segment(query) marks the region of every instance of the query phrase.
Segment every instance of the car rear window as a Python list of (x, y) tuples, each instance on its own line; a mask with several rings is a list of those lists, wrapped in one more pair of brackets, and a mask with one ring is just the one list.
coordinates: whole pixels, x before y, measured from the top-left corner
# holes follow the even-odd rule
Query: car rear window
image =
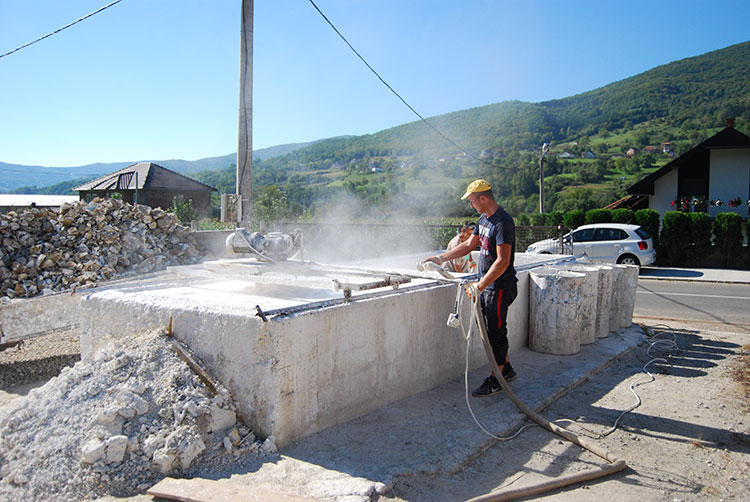
[(635, 231), (641, 238), (645, 240), (650, 238), (650, 237), (647, 232), (640, 227), (638, 227)]
[(596, 231), (595, 240), (600, 241), (617, 240), (628, 239), (628, 234), (624, 231), (620, 229), (612, 228), (597, 228)]

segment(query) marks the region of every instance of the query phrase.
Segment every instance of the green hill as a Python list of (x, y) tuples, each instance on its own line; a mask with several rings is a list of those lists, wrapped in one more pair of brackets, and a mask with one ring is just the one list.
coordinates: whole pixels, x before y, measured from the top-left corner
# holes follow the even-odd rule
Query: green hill
[[(750, 132), (750, 41), (719, 50), (659, 66), (643, 73), (576, 96), (537, 103), (508, 101), (428, 118), (429, 123), (453, 141), (448, 141), (420, 120), (369, 135), (338, 137), (269, 151), (267, 156), (254, 155), (255, 205), (267, 204), (264, 214), (276, 214), (282, 217), (318, 217), (347, 208), (379, 218), (391, 218), (400, 213), (423, 218), (443, 215), (468, 216), (473, 212), (458, 198), (469, 179), (480, 177), (490, 180), (502, 204), (513, 214), (538, 211), (540, 145), (547, 142), (552, 146), (545, 162), (545, 207), (549, 210), (588, 209), (605, 205), (624, 195), (624, 188), (670, 160), (670, 156), (662, 152), (663, 143), (670, 143), (677, 156), (723, 127), (725, 117), (736, 117), (738, 130)], [(210, 158), (211, 164), (168, 160), (164, 165), (185, 173), (224, 192), (234, 193), (234, 156)], [(639, 153), (627, 159), (624, 154), (633, 146)], [(565, 152), (573, 159), (559, 158)]]
[[(369, 135), (324, 140), (289, 154), (256, 162), (255, 175), (257, 186), (276, 185), (298, 211), (315, 212), (334, 204), (332, 196), (343, 191), (377, 207), (379, 212), (388, 212), (392, 206), (404, 207), (418, 215), (448, 214), (457, 216), (470, 213), (465, 204), (452, 202), (471, 177), (489, 178), (505, 206), (513, 213), (531, 212), (538, 208), (539, 151), (544, 142), (552, 144), (545, 166), (546, 206), (549, 210), (586, 209), (606, 204), (624, 195), (624, 188), (671, 158), (662, 152), (662, 143), (670, 142), (678, 155), (724, 126), (724, 117), (736, 117), (738, 130), (748, 131), (750, 113), (750, 41), (706, 54), (673, 62), (598, 89), (567, 98), (537, 103), (509, 101), (428, 118), (430, 123), (459, 145), (452, 145), (420, 120)], [(620, 158), (631, 146), (641, 150), (633, 159)], [(564, 151), (577, 156), (572, 161), (557, 158)], [(582, 159), (579, 155), (590, 150), (597, 159)]]

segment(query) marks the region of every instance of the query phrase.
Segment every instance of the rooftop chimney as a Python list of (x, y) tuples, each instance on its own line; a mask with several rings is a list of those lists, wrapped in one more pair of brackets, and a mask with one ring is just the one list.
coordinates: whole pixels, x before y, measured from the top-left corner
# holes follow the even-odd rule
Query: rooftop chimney
[(726, 127), (732, 127), (732, 129), (735, 125), (735, 118), (733, 117), (727, 117), (729, 118), (725, 118), (725, 121)]

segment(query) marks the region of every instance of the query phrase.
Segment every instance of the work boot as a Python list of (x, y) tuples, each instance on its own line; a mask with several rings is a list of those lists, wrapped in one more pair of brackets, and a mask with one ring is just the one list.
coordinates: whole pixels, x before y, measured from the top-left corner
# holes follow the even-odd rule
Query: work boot
[(500, 393), (502, 390), (497, 379), (492, 375), (488, 376), (481, 386), (472, 391), (472, 397), (488, 397)]

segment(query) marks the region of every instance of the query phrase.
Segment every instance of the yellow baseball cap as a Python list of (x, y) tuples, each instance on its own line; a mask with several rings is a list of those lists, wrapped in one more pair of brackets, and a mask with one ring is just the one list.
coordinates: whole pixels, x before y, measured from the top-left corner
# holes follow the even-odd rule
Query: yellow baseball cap
[(467, 188), (465, 194), (461, 198), (461, 200), (468, 198), (470, 194), (480, 192), (484, 192), (490, 190), (491, 188), (490, 184), (485, 180), (479, 179), (470, 183)]

